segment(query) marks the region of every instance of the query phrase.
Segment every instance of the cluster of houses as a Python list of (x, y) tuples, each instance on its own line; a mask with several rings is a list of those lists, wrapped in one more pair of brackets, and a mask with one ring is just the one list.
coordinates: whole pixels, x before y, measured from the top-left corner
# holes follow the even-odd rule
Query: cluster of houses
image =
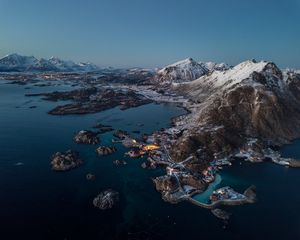
[(210, 200), (213, 202), (223, 200), (242, 200), (246, 199), (246, 196), (242, 194), (237, 192), (228, 186), (221, 188), (214, 191), (213, 192), (211, 196), (210, 195)]
[[(162, 165), (166, 166), (166, 175), (157, 179), (157, 181), (164, 181), (168, 179), (173, 179), (177, 184), (176, 189), (167, 190), (163, 191), (163, 198), (168, 201), (173, 202), (179, 201), (179, 199), (185, 199), (195, 194), (195, 193), (203, 191), (203, 186), (213, 182), (215, 180), (216, 172), (225, 165), (231, 165), (231, 162), (226, 158), (220, 158), (216, 157), (205, 170), (195, 175), (195, 174), (186, 169), (185, 165), (190, 159), (188, 158), (182, 162), (174, 162), (169, 155), (169, 151), (168, 150), (179, 132), (174, 128), (156, 132), (149, 136), (145, 136), (141, 142), (127, 136), (122, 141), (124, 146), (132, 149), (126, 153), (129, 157), (135, 158), (147, 156), (148, 163), (152, 166)], [(211, 196), (211, 201), (214, 201), (226, 199), (243, 199), (245, 196), (236, 192), (232, 188), (227, 187), (216, 190)]]

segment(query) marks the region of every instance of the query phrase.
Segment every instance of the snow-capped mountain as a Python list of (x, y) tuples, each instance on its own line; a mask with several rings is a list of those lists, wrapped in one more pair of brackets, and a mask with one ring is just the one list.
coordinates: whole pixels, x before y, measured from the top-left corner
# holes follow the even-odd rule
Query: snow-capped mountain
[(16, 54), (10, 54), (0, 59), (0, 71), (26, 71), (26, 69), (30, 66), (36, 65), (38, 61), (39, 60), (32, 56), (23, 56)]
[(231, 68), (228, 64), (224, 63), (204, 62), (197, 62), (191, 58), (186, 59), (182, 60), (175, 63), (167, 66), (157, 71), (154, 81), (155, 82), (162, 85), (167, 85), (171, 83), (180, 83), (187, 82), (195, 80), (200, 77), (208, 74), (214, 71), (223, 71), (227, 70)]
[(80, 72), (95, 71), (100, 69), (96, 65), (89, 63), (75, 63), (72, 61), (65, 61), (58, 58), (52, 57), (49, 59), (43, 59), (45, 58), (38, 59), (32, 56), (22, 56), (18, 54), (10, 54), (0, 59), (0, 72), (13, 72), (11, 71), (19, 72), (23, 72), (38, 71), (42, 72), (46, 71), (69, 72)]
[(183, 134), (173, 147), (173, 157), (180, 160), (185, 158), (192, 154), (195, 149), (201, 148), (210, 159), (214, 153), (224, 151), (225, 145), (229, 154), (243, 144), (250, 138), (266, 139), (271, 142), (279, 145), (300, 137), (300, 75), (292, 71), (285, 76), (282, 72), (274, 63), (263, 61), (258, 62), (251, 60), (241, 63), (232, 68), (225, 71), (214, 71), (193, 81), (179, 84), (173, 86), (175, 91), (185, 96), (194, 103), (189, 109), (192, 113), (183, 118), (176, 124), (185, 129)]
[(281, 80), (282, 74), (280, 70), (272, 63), (263, 61), (257, 62), (250, 60), (241, 63), (232, 68), (225, 71), (213, 71), (211, 74), (203, 76), (197, 79), (186, 84), (193, 90), (191, 93), (200, 98), (204, 90), (207, 94), (209, 90), (210, 91), (215, 91), (219, 90), (223, 91), (235, 85), (239, 86), (250, 83), (254, 84), (258, 84), (258, 80), (254, 77), (259, 73), (264, 74), (265, 81), (273, 81), (271, 85), (269, 82), (270, 86), (281, 84), (282, 85), (281, 81), (275, 81), (274, 83), (274, 78), (269, 76), (267, 73), (275, 72)]
[(209, 71), (205, 66), (204, 64), (196, 62), (196, 61), (191, 58), (186, 59), (167, 66), (158, 71), (156, 76), (155, 79), (156, 82), (164, 84), (173, 83), (177, 83), (189, 81), (194, 80), (208, 73)]

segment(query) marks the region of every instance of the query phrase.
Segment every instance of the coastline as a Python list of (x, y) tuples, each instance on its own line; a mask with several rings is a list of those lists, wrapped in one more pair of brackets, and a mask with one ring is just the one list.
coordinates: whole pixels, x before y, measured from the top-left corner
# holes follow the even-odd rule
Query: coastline
[(249, 188), (244, 191), (243, 195), (247, 197), (245, 199), (237, 200), (230, 199), (220, 200), (215, 201), (211, 203), (204, 203), (196, 200), (191, 197), (190, 197), (186, 200), (190, 202), (193, 204), (203, 208), (210, 209), (214, 209), (223, 205), (226, 206), (234, 206), (248, 204), (252, 204), (256, 202), (256, 194), (251, 190), (255, 187), (254, 186), (250, 186)]

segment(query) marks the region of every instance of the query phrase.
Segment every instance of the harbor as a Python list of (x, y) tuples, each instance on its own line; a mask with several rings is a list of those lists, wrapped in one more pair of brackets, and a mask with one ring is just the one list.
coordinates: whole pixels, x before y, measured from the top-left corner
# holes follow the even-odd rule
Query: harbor
[(237, 205), (242, 205), (248, 203), (254, 203), (256, 200), (255, 187), (251, 187), (242, 194), (237, 192), (228, 186), (218, 189), (216, 188), (222, 181), (221, 177), (217, 172), (222, 170), (223, 166), (230, 166), (233, 164), (226, 158), (217, 159), (218, 155), (215, 155), (215, 159), (210, 162), (208, 167), (206, 168), (200, 173), (192, 171), (185, 166), (194, 158), (191, 156), (180, 162), (173, 161), (168, 150), (171, 146), (172, 142), (181, 131), (174, 128), (169, 129), (158, 131), (148, 136), (144, 136), (142, 140), (139, 140), (132, 138), (128, 135), (122, 136), (122, 141), (120, 141), (124, 146), (131, 149), (124, 155), (133, 158), (147, 157), (146, 158), (149, 163), (144, 165), (149, 168), (164, 167), (167, 175), (160, 176), (153, 179), (153, 181), (156, 186), (157, 191), (161, 192), (163, 200), (174, 204), (183, 201), (187, 201), (200, 207), (210, 209), (214, 209), (222, 205), (228, 205), (232, 206)]

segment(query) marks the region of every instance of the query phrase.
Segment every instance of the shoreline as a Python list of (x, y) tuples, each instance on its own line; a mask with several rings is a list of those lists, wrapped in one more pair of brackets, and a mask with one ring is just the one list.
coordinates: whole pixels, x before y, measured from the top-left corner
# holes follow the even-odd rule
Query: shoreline
[(211, 203), (204, 203), (196, 200), (192, 197), (187, 198), (187, 201), (191, 202), (193, 204), (203, 208), (210, 209), (214, 209), (218, 207), (223, 205), (226, 206), (234, 206), (247, 204), (251, 204), (256, 202), (256, 195), (253, 191), (255, 187), (254, 186), (250, 186), (249, 188), (245, 190), (243, 194), (246, 198), (242, 199), (236, 199), (238, 200), (232, 199), (230, 199), (218, 200)]

